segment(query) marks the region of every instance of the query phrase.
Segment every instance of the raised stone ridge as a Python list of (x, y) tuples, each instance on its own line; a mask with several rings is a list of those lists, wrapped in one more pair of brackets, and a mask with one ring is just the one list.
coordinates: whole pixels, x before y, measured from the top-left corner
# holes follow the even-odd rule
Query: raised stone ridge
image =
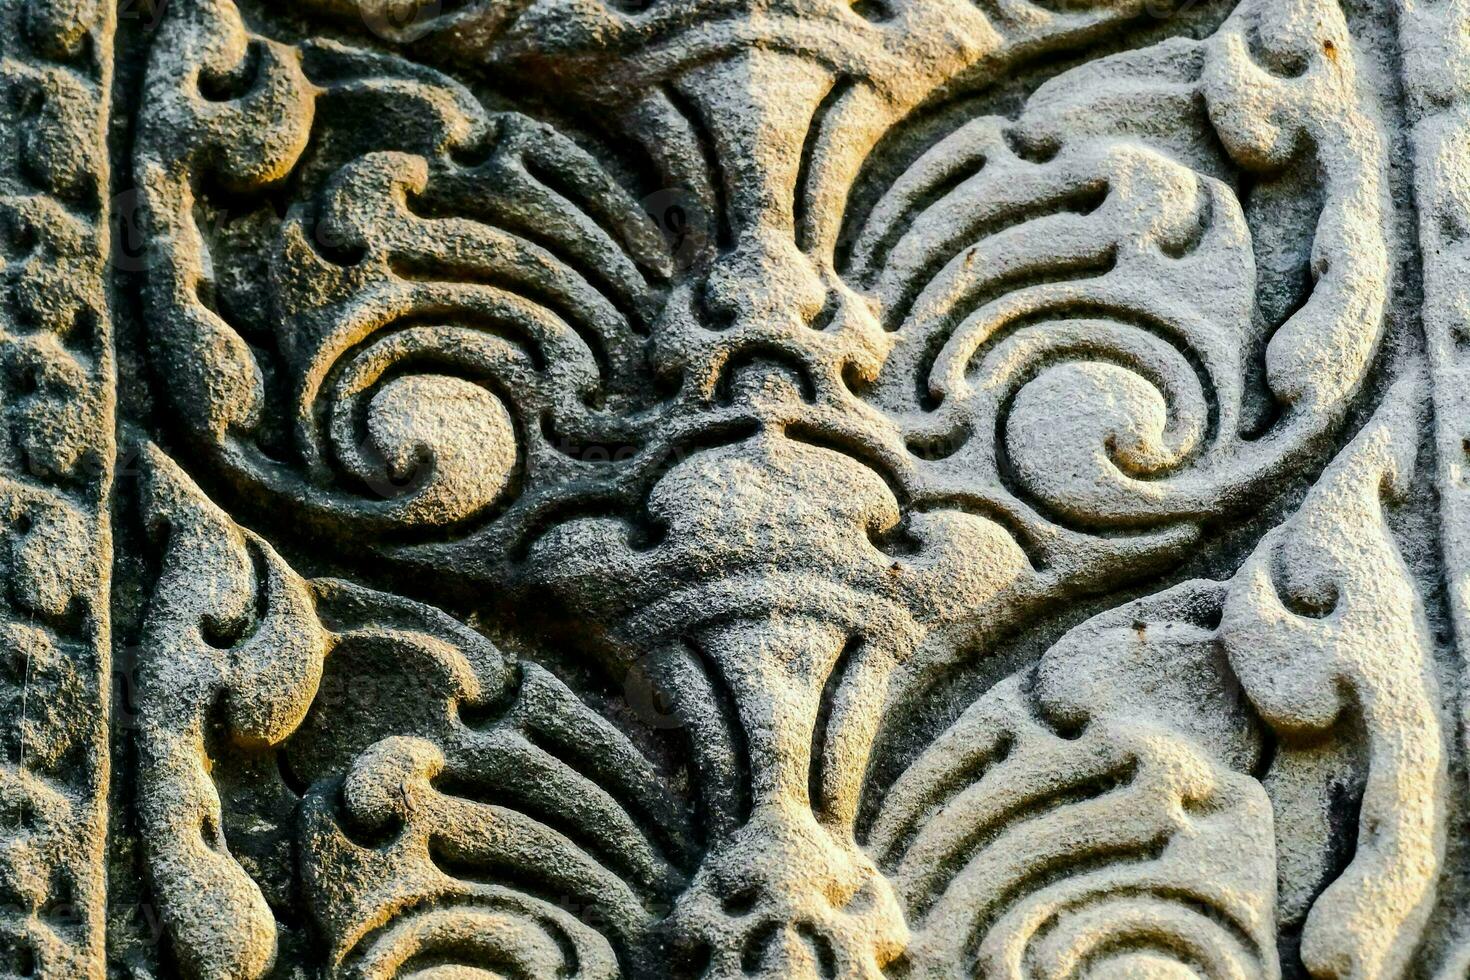
[(0, 0), (0, 858), (0, 976), (103, 980), (1184, 980), (1470, 980), (1470, 493), (1470, 0)]

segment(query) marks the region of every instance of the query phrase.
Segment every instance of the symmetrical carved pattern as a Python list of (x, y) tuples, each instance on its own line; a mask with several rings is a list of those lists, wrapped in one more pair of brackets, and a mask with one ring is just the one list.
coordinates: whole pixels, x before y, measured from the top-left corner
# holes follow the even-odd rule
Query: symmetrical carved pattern
[[(1457, 978), (1470, 969), (1463, 697), (1467, 624), (1461, 243), (1470, 224), (1462, 143), (1470, 6), (1457, 0), (178, 0), (111, 11), (89, 0), (0, 0), (0, 264), (7, 284), (0, 333), (0, 518), (10, 675), (0, 679), (0, 973), (53, 977), (634, 978)], [(123, 231), (106, 268), (108, 208)]]
[[(294, 500), (318, 519), (392, 533), (453, 527), (448, 545), (391, 548), (404, 561), (461, 560), (493, 582), (569, 511), (638, 507), (655, 475), (701, 440), (730, 440), (757, 421), (860, 445), (896, 486), (904, 512), (974, 511), (1013, 526), (1037, 564), (1062, 565), (1066, 554), (1141, 554), (1182, 541), (1181, 528), (1121, 545), (1070, 528), (1185, 526), (1302, 455), (1361, 380), (1379, 331), (1386, 288), (1384, 145), (1360, 92), (1342, 19), (1247, 7), (1205, 42), (1173, 41), (1070, 71), (1039, 91), (1019, 119), (977, 118), (927, 152), (864, 217), (844, 261), (835, 263), (837, 219), (815, 229), (816, 201), (843, 200), (842, 169), (816, 165), (824, 140), (875, 138), (869, 116), (907, 108), (789, 57), (748, 54), (726, 72), (806, 72), (807, 107), (719, 102), (724, 87), (695, 67), (668, 84), (693, 115), (735, 129), (711, 148), (730, 194), (705, 206), (735, 242), (668, 288), (673, 258), (639, 205), (566, 137), (514, 113), (487, 114), (461, 86), (416, 66), (318, 41), (291, 48), (246, 34), (229, 5), (203, 2), (164, 22), (139, 129), (138, 177), (151, 219), (148, 306), (180, 407), (199, 440), (244, 485)], [(1321, 220), (1311, 229), (1311, 294), (1284, 323), (1256, 318), (1250, 232), (1228, 180), (1281, 171), (1305, 146), (1322, 173)], [(802, 407), (742, 406), (738, 376), (751, 360), (790, 364)], [(1266, 383), (1281, 420), (1268, 428), (1241, 417), (1246, 355), (1265, 344)], [(587, 465), (564, 450), (590, 442), (630, 448), (625, 466)], [(1093, 466), (1063, 481), (1049, 466), (1056, 452), (1090, 454)], [(196, 210), (235, 206), (253, 192), (258, 211), (201, 225)], [(678, 141), (663, 154), (697, 152), (662, 118), (644, 139)], [(1137, 131), (1164, 120), (1169, 135), (1151, 143)], [(1053, 424), (1062, 409), (1092, 420), (1082, 427)], [(275, 293), (262, 298), (250, 273), (269, 275)], [(1108, 408), (1063, 394), (1080, 386)], [(368, 135), (356, 123), (364, 111), (381, 127)], [(645, 405), (661, 384), (675, 394)]]
[(0, 100), (7, 137), (0, 146), (0, 374), (0, 430), (0, 552), (6, 586), (0, 604), (3, 662), (0, 666), (0, 969), (5, 975), (99, 977), (103, 976), (104, 850), (108, 772), (106, 733), (108, 617), (107, 495), (112, 467), (112, 369), (107, 325), (106, 147), (112, 15), (105, 5), (79, 0), (48, 2), (0, 2)]

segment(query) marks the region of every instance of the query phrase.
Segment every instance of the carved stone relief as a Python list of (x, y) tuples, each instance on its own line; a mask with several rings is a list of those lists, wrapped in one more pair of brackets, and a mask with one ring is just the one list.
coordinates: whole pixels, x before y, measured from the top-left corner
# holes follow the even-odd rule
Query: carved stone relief
[(131, 980), (693, 978), (1105, 980), (1470, 978), (1470, 711), (1461, 695), (1470, 661), (1470, 0), (0, 0), (0, 680), (0, 975)]

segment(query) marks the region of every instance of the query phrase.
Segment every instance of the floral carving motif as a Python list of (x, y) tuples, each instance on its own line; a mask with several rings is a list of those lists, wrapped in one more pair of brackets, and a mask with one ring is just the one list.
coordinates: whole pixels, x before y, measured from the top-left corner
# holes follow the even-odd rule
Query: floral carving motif
[[(1281, 906), (1301, 905), (1300, 963), (1315, 977), (1400, 976), (1419, 945), (1444, 853), (1446, 738), (1424, 604), (1381, 508), (1413, 484), (1421, 382), (1402, 380), (1289, 517), (1221, 581), (1193, 579), (1076, 624), (1027, 668), (1005, 670), (932, 740), (913, 716), (932, 682), (1032, 627), (1043, 610), (1170, 569), (1223, 530), (1244, 535), (1283, 479), (1324, 466), (1372, 371), (1388, 315), (1394, 221), (1381, 93), (1336, 0), (1240, 0), (1140, 35), (1137, 2), (841, 4), (457, 5), (396, 25), (354, 2), (311, 3), (323, 26), (362, 20), (377, 36), (303, 35), (274, 5), (180, 0), (152, 37), (130, 157), (146, 224), (140, 308), (179, 444), (146, 448), (140, 503), (148, 537), (166, 541), (143, 628), (137, 792), (148, 870), (179, 965), (191, 976), (263, 977), (299, 956), (335, 975), (834, 977), (1281, 976)], [(1277, 824), (1277, 810), (1329, 806), (1313, 752), (1338, 743), (1361, 790), (1361, 831), (1349, 860), (1305, 900), (1280, 895), (1287, 870), (1326, 874), (1335, 857), (1320, 827)], [(1077, 61), (1007, 101), (940, 103), (1035, 74), (1038, 54)], [(267, 540), (273, 512), (302, 522), (304, 541)], [(539, 623), (545, 611), (578, 624), (571, 637)]]

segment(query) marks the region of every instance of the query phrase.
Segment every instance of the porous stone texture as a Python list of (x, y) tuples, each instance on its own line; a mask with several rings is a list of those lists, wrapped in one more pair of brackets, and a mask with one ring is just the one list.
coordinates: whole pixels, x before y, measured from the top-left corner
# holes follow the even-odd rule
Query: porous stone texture
[(0, 0), (0, 757), (0, 976), (98, 980), (695, 980), (1372, 980), (1470, 977), (1470, 0)]

